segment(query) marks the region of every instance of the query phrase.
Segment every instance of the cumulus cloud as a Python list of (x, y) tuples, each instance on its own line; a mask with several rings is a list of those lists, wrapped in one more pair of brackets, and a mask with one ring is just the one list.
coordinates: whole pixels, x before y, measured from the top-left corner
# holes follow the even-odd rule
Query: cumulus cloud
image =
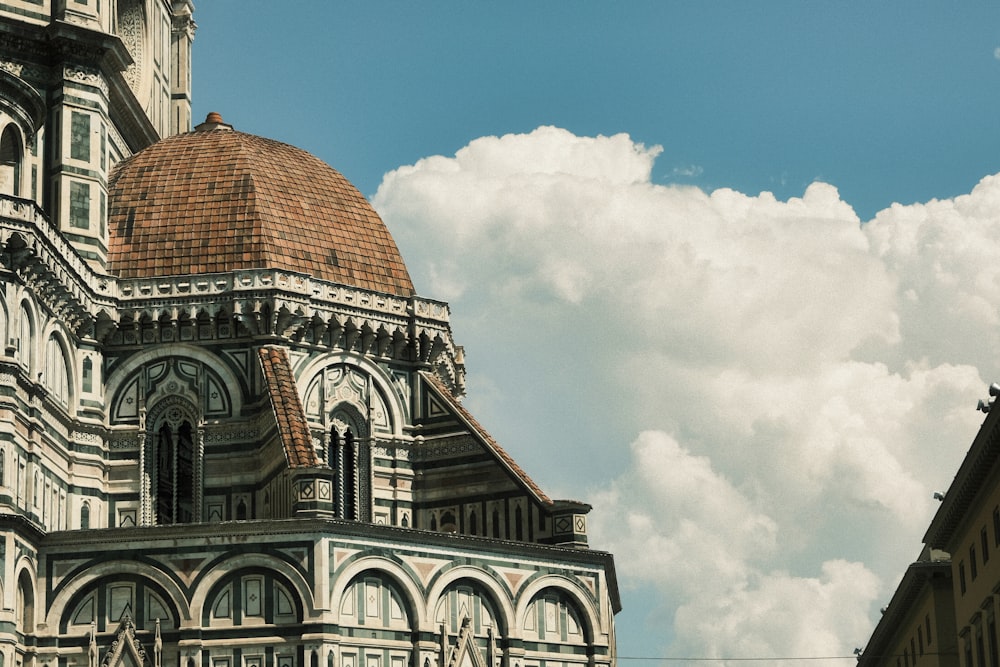
[(985, 178), (968, 196), (888, 209), (862, 222), (833, 185), (815, 182), (796, 198), (652, 183), (649, 176), (662, 148), (643, 146), (626, 136), (582, 137), (548, 126), (530, 133), (477, 139), (451, 157), (435, 156), (387, 174), (373, 201), (404, 251), (421, 293), (451, 301), (456, 332), (470, 351), (470, 405), (524, 464), (563, 494), (592, 500), (594, 545), (615, 551), (621, 580), (628, 586), (652, 587), (661, 594), (653, 625), (670, 628), (670, 648), (688, 655), (721, 656), (847, 654), (869, 636), (875, 598), (885, 601), (906, 563), (918, 554), (923, 529), (935, 508), (931, 495), (948, 484), (978, 424), (975, 401), (999, 369), (1000, 244), (992, 233), (1000, 222), (1000, 177)]

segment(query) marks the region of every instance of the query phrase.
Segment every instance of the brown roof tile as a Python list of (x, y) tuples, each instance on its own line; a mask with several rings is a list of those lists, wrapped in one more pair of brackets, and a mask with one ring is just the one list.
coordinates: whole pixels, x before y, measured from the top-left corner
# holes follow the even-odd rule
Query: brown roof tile
[(321, 279), (400, 296), (414, 295), (412, 282), (390, 232), (361, 193), (341, 174), (311, 154), (280, 142), (218, 126), (166, 138), (118, 164), (110, 178), (108, 271), (123, 278), (148, 277), (259, 268), (280, 269), (306, 273)]
[(280, 438), (289, 467), (297, 467), (317, 465), (318, 461), (311, 442), (311, 436), (298, 392), (287, 351), (284, 347), (264, 346), (258, 350), (266, 387), (274, 414)]

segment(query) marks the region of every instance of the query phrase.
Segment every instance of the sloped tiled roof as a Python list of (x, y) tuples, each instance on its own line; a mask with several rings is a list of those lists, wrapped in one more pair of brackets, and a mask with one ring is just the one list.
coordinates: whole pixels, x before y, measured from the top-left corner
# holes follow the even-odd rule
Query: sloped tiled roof
[(317, 465), (318, 461), (311, 443), (311, 438), (302, 404), (298, 392), (287, 351), (283, 347), (265, 346), (258, 350), (265, 383), (277, 426), (279, 436), (289, 467), (299, 467)]
[(446, 403), (459, 419), (467, 425), (483, 442), (506, 468), (534, 495), (542, 502), (550, 505), (554, 503), (514, 460), (499, 444), (452, 395), (442, 381), (434, 374), (424, 371), (419, 371), (422, 377), (438, 399)]
[(413, 296), (414, 288), (397, 247), (387, 228), (362, 194), (338, 172), (314, 156), (293, 146), (231, 129), (215, 113), (194, 132), (171, 136), (119, 163), (110, 177), (108, 271), (124, 279), (223, 272), (239, 269), (266, 268), (302, 272), (324, 280), (400, 296)]

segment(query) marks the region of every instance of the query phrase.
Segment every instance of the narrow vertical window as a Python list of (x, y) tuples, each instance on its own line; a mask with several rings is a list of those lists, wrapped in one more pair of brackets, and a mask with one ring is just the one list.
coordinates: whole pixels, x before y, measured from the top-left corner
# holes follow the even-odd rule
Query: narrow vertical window
[(84, 359), (82, 367), (82, 387), (83, 391), (88, 393), (93, 391), (93, 363), (90, 357)]
[(23, 149), (18, 132), (13, 125), (7, 125), (0, 137), (0, 192), (20, 196), (20, 186)]
[(175, 432), (165, 423), (158, 432), (156, 461), (157, 465), (156, 501), (157, 523), (162, 524), (189, 523), (194, 521), (194, 434), (190, 423), (185, 420)]
[(994, 542), (994, 546), (1000, 547), (1000, 506), (994, 507), (993, 514)]
[(72, 111), (71, 115), (70, 140), (70, 157), (74, 159), (89, 161), (90, 157), (90, 141), (91, 119), (89, 114), (76, 111)]
[(989, 663), (990, 667), (998, 667), (998, 662), (1000, 662), (1000, 653), (998, 653), (997, 633), (996, 620), (995, 616), (989, 616), (988, 625)]
[(977, 578), (978, 572), (978, 568), (976, 556), (976, 552), (975, 545), (971, 545), (969, 548), (970, 568), (971, 578), (973, 581)]
[(90, 222), (90, 184), (79, 182), (70, 182), (70, 223), (72, 227), (83, 229), (89, 228)]
[(90, 508), (89, 503), (84, 502), (81, 508), (80, 523), (80, 529), (90, 529)]
[(350, 519), (357, 519), (357, 466), (354, 436), (349, 427), (345, 432), (342, 463), (343, 469), (344, 491), (344, 506), (343, 517)]
[(982, 561), (984, 565), (988, 562), (990, 556), (989, 547), (988, 534), (985, 525), (981, 530), (981, 541), (982, 557)]
[(963, 595), (966, 593), (966, 575), (965, 566), (964, 562), (960, 562), (958, 568), (959, 566), (959, 576), (960, 590)]

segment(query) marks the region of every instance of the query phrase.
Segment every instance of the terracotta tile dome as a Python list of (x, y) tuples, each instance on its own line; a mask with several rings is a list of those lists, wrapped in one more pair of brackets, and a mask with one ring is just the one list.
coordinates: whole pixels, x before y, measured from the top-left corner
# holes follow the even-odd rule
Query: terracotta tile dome
[(311, 154), (283, 143), (233, 130), (214, 112), (194, 131), (164, 139), (118, 164), (110, 178), (108, 271), (125, 279), (222, 272), (238, 269), (269, 268), (306, 273), (320, 279), (401, 296), (414, 295), (414, 288), (399, 251), (387, 228), (362, 194), (338, 172)]

